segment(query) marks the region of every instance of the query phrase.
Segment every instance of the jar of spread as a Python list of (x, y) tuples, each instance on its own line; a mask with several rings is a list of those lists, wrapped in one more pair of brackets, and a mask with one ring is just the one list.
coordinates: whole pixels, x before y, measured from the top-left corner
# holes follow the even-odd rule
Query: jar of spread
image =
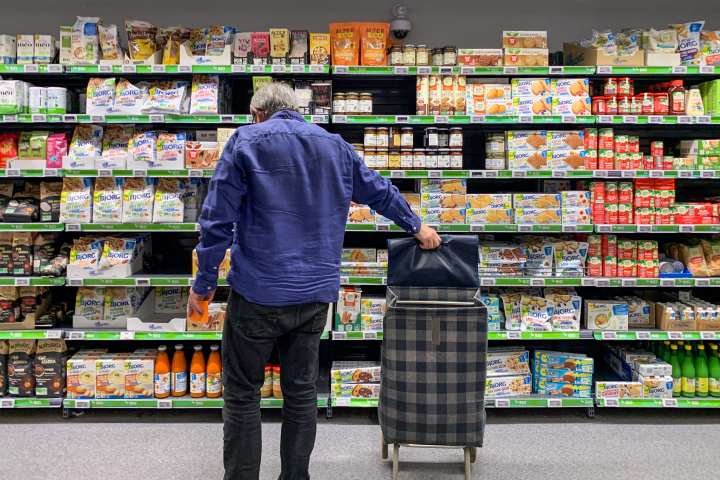
[(640, 114), (642, 109), (639, 97), (634, 95), (630, 97), (630, 110), (631, 114), (638, 115)]
[(439, 147), (438, 129), (435, 127), (429, 127), (425, 129), (424, 147)]
[(617, 115), (618, 113), (618, 101), (616, 96), (607, 96), (605, 97), (606, 109), (606, 114), (609, 115)]
[(592, 115), (606, 115), (606, 105), (604, 96), (593, 96), (592, 99)]
[(389, 153), (388, 148), (377, 148), (375, 158), (375, 169), (387, 169), (389, 160)]
[(402, 146), (401, 137), (401, 129), (397, 127), (390, 127), (389, 140), (389, 148), (399, 148)]
[(425, 149), (421, 148), (414, 148), (413, 151), (413, 170), (425, 170)]
[(374, 127), (364, 127), (364, 146), (369, 147), (377, 147), (377, 129)]
[(437, 148), (425, 148), (425, 168), (428, 170), (433, 170), (437, 169), (438, 161), (438, 156), (437, 158), (438, 153)]
[(655, 115), (669, 115), (669, 102), (668, 93), (664, 92), (659, 92), (654, 94), (654, 105)]
[(448, 148), (439, 148), (438, 151), (438, 169), (449, 169), (451, 160), (450, 151)]
[(617, 115), (626, 115), (630, 114), (630, 96), (622, 95), (617, 97)]
[(435, 48), (434, 50), (433, 48), (432, 61), (432, 65), (435, 66), (442, 66), (443, 64), (444, 57), (442, 48)]
[(283, 397), (281, 389), (280, 370), (280, 365), (273, 366), (273, 389), (272, 393), (274, 398), (282, 399)]
[(634, 95), (634, 83), (632, 79), (628, 77), (620, 77), (617, 82), (617, 89), (618, 95)]
[(411, 45), (405, 45), (403, 49), (403, 64), (406, 66), (415, 66), (416, 62), (416, 51), (415, 46)]
[(352, 143), (354, 144), (350, 144), (354, 147), (355, 151), (361, 159), (364, 159), (364, 147), (362, 144)]
[(346, 99), (345, 93), (338, 93), (333, 93), (333, 113), (340, 114), (345, 113)]
[(447, 66), (452, 66), (456, 65), (457, 59), (456, 47), (452, 45), (446, 45), (443, 50), (443, 61), (442, 65)]
[(453, 150), (457, 150), (457, 149), (461, 150), (463, 145), (463, 132), (461, 127), (451, 127), (449, 130), (449, 147)]
[(389, 127), (377, 127), (376, 147), (383, 147), (387, 148), (389, 145)]
[(669, 88), (667, 92), (668, 93), (670, 102), (669, 107), (669, 115), (685, 115), (685, 89), (683, 84), (683, 80), (671, 80)]
[(358, 113), (361, 115), (372, 115), (372, 94), (366, 92), (364, 93), (360, 93), (358, 103), (359, 104)]
[(354, 92), (348, 92), (346, 94), (345, 113), (348, 115), (357, 115), (359, 110), (359, 97), (358, 93)]
[(450, 154), (450, 169), (455, 170), (462, 170), (463, 164), (463, 155), (461, 150), (452, 150)]
[(388, 169), (393, 170), (400, 169), (400, 149), (390, 149), (388, 159)]
[(485, 164), (485, 169), (490, 170), (501, 170), (505, 168), (505, 155), (501, 153), (491, 153), (486, 155)]
[(654, 115), (654, 94), (649, 92), (639, 94), (639, 99), (641, 106), (641, 114), (646, 115)]
[(390, 66), (403, 66), (403, 48), (399, 45), (395, 45), (391, 47), (390, 58)]
[(411, 147), (414, 145), (414, 141), (413, 128), (411, 127), (401, 127), (401, 141), (400, 145), (403, 147)]
[(263, 385), (260, 390), (261, 396), (263, 398), (271, 397), (273, 390), (273, 364), (267, 364), (264, 371), (264, 381)]
[(617, 95), (618, 91), (617, 78), (610, 77), (605, 79), (603, 91), (605, 95)]
[(376, 148), (372, 147), (365, 147), (364, 151), (364, 155), (363, 159), (366, 166), (370, 169), (375, 169), (376, 163)]
[(416, 66), (429, 66), (429, 53), (426, 45), (418, 45), (416, 49)]
[(400, 166), (402, 170), (413, 170), (413, 149), (406, 147), (401, 149), (400, 156)]
[(449, 130), (446, 128), (439, 128), (438, 131), (438, 147), (442, 148), (446, 148), (449, 147)]

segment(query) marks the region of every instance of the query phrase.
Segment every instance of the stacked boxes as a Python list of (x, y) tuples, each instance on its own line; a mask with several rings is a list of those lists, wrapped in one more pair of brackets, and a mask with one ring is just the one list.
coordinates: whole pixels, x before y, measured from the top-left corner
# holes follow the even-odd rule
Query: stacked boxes
[(564, 224), (585, 225), (592, 224), (592, 210), (590, 207), (590, 192), (586, 191), (561, 191), (562, 223)]
[(585, 130), (563, 131), (549, 131), (537, 130), (535, 131), (507, 131), (505, 135), (505, 148), (509, 169), (514, 170), (543, 170), (547, 169), (560, 170), (586, 170)]
[(589, 79), (585, 78), (560, 78), (551, 80), (552, 115), (591, 115), (591, 100), (589, 94)]
[(488, 316), (488, 331), (497, 331), (501, 330), (500, 303), (499, 297), (495, 294), (486, 293), (481, 295), (481, 299), (487, 308)]
[(154, 365), (158, 350), (139, 349), (131, 353), (107, 353), (106, 348), (96, 350), (81, 350), (67, 361), (67, 372), (68, 398), (77, 399), (118, 399), (122, 398), (139, 399), (154, 398)]
[(421, 198), (420, 219), (425, 223), (465, 224), (465, 208), (466, 204), (464, 195), (467, 193), (467, 180), (445, 180), (423, 179), (419, 181)]
[(534, 352), (532, 364), (533, 372), (533, 387), (535, 392), (539, 394), (587, 398), (591, 397), (592, 377), (594, 370), (594, 360), (582, 354), (539, 350)]
[(596, 398), (672, 398), (673, 384), (672, 369), (671, 365), (655, 357), (652, 353), (616, 347), (610, 347), (605, 359), (607, 364), (611, 367), (620, 380), (616, 382), (596, 382)]
[(500, 347), (498, 348), (488, 348), (487, 359), (487, 375), (485, 396), (489, 398), (498, 397), (507, 397), (530, 394), (532, 389), (531, 384), (532, 379), (529, 361), (529, 352), (521, 347)]
[(552, 115), (553, 100), (550, 95), (551, 91), (551, 83), (549, 78), (511, 79), (511, 88), (513, 109), (512, 115), (529, 115), (533, 116), (540, 115)]
[(383, 277), (387, 276), (387, 250), (382, 249), (344, 248), (341, 252), (341, 265), (340, 272), (341, 276), (372, 277)]
[(381, 371), (380, 362), (369, 361), (349, 362), (333, 362), (331, 370), (331, 399), (337, 399), (341, 398), (350, 400), (354, 399), (365, 400), (375, 400), (379, 399), (381, 375)]
[(361, 299), (361, 331), (383, 331), (383, 320), (386, 310), (386, 297), (366, 297)]
[(549, 65), (549, 58), (547, 46), (547, 31), (503, 31), (502, 44), (504, 51), (504, 65), (509, 66), (536, 66), (540, 67)]
[(519, 224), (560, 224), (562, 219), (561, 198), (561, 194), (548, 194), (531, 193), (527, 194), (513, 194), (514, 219), (514, 223)]
[(467, 96), (466, 77), (463, 75), (418, 75), (416, 81), (416, 115), (466, 115), (466, 108)]

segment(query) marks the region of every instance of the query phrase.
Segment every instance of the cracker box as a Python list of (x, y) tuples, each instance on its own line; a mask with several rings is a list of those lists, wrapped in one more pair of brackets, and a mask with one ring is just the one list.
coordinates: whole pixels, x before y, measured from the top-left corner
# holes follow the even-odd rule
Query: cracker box
[(488, 349), (487, 356), (487, 377), (517, 375), (530, 374), (529, 357), (529, 351), (521, 349)]
[(594, 330), (605, 330), (609, 331), (620, 330), (628, 330), (628, 306), (626, 302), (607, 300), (587, 300), (584, 304), (584, 318), (587, 329)]
[(672, 375), (672, 367), (670, 364), (659, 359), (651, 360), (644, 360), (636, 359), (632, 365), (633, 371), (640, 375), (647, 376), (665, 376)]
[(415, 207), (419, 208), (420, 206), (420, 200), (421, 194), (415, 193), (401, 193), (401, 194), (406, 201), (410, 207)]
[(590, 207), (590, 191), (564, 191), (560, 192), (561, 198), (561, 204), (563, 208), (574, 207)]
[(642, 384), (643, 394), (643, 398), (672, 398), (673, 387), (674, 385), (673, 377), (669, 375), (659, 376), (645, 376), (634, 371), (632, 378)]
[(419, 217), (423, 223), (440, 224), (464, 224), (465, 220), (466, 210), (462, 209), (440, 208), (421, 208)]
[(551, 96), (554, 97), (570, 96), (572, 97), (585, 96), (589, 95), (589, 78), (553, 78), (551, 81)]
[(376, 262), (377, 258), (377, 253), (376, 249), (343, 248), (341, 252), (341, 262)]
[(343, 383), (331, 385), (331, 398), (340, 398), (361, 399), (365, 400), (370, 399), (379, 399), (380, 389), (380, 384), (374, 383)]
[(563, 150), (555, 151), (549, 150), (547, 153), (548, 164), (551, 170), (585, 170), (585, 151), (581, 149), (579, 150)]
[(530, 131), (505, 131), (505, 146), (506, 150), (528, 150), (532, 151), (548, 149), (548, 143), (547, 132), (543, 130), (534, 130)]
[(508, 397), (522, 395), (529, 395), (532, 390), (532, 378), (530, 374), (527, 375), (513, 376), (488, 377), (486, 381), (485, 398), (501, 397)]
[(356, 383), (379, 383), (381, 379), (381, 369), (380, 362), (333, 362), (331, 370), (331, 384)]
[(524, 208), (515, 209), (514, 224), (543, 224), (550, 225), (561, 224), (562, 212), (560, 209), (546, 209)]
[(366, 297), (361, 299), (361, 315), (366, 315), (381, 316), (385, 314), (386, 310), (386, 297)]
[(155, 357), (148, 354), (143, 357), (135, 357), (127, 358), (124, 363), (125, 373), (125, 398), (145, 399), (154, 397), (154, 367)]
[(353, 207), (351, 206), (348, 213), (347, 222), (349, 224), (375, 224), (375, 211), (366, 206)]
[(569, 207), (565, 208), (562, 208), (562, 224), (581, 225), (587, 225), (592, 224), (592, 209), (585, 207)]
[(539, 379), (537, 393), (543, 395), (558, 395), (570, 397), (590, 398), (592, 386), (590, 385), (583, 385), (549, 382), (544, 379)]
[(511, 224), (513, 217), (512, 209), (493, 209), (489, 208), (483, 209), (478, 209), (468, 208), (466, 211), (466, 224)]
[(361, 288), (352, 286), (342, 286), (339, 293), (339, 299), (336, 304), (335, 313), (335, 331), (361, 331)]
[(540, 368), (544, 365), (551, 369), (562, 369), (577, 372), (594, 373), (594, 362), (593, 358), (587, 357), (581, 354), (577, 354), (562, 352), (536, 350), (534, 353), (534, 360), (538, 363)]
[(535, 193), (518, 193), (513, 195), (513, 208), (561, 208), (561, 194)]
[(459, 66), (502, 66), (502, 59), (503, 53), (502, 49), (459, 49), (457, 53), (457, 61)]
[(76, 357), (67, 360), (67, 392), (68, 398), (75, 399), (87, 399), (95, 397), (96, 383), (96, 358)]
[(465, 195), (438, 193), (423, 193), (421, 196), (421, 208), (445, 208), (464, 209), (466, 206), (466, 199)]
[(504, 48), (504, 62), (505, 66), (540, 66), (540, 67), (549, 65), (549, 53), (547, 49), (535, 49), (513, 48)]
[(543, 151), (517, 150), (519, 151), (508, 151), (507, 154), (509, 169), (512, 170), (545, 170), (549, 169), (548, 165), (547, 152)]
[(466, 200), (466, 208), (483, 209), (508, 209), (512, 208), (512, 194), (470, 194), (465, 196)]
[(585, 142), (585, 132), (582, 130), (574, 130), (570, 131), (546, 131), (548, 149), (553, 151), (564, 150), (583, 150)]
[(613, 398), (628, 399), (643, 398), (643, 385), (639, 382), (613, 381), (598, 381), (596, 384), (595, 394), (596, 398)]
[(553, 114), (553, 101), (552, 97), (544, 96), (527, 96), (523, 97), (513, 97), (513, 115), (549, 115)]
[[(509, 98), (506, 99), (494, 100), (485, 100), (485, 115), (490, 116), (508, 116), (513, 115), (513, 100)], [(482, 114), (482, 106), (477, 103), (475, 105), (475, 114)]]
[(427, 179), (421, 179), (419, 183), (421, 193), (434, 193), (457, 194), (467, 194), (467, 181), (457, 179), (449, 180)]
[(383, 332), (383, 325), (384, 315), (361, 315), (361, 331), (368, 331)]
[(547, 31), (503, 31), (502, 38), (502, 43), (503, 47), (512, 47), (534, 49), (543, 49), (547, 48)]
[(552, 115), (569, 115), (582, 116), (591, 115), (591, 100), (589, 96), (571, 97), (553, 97), (551, 111)]
[(534, 97), (541, 96), (550, 96), (551, 88), (550, 78), (516, 78), (511, 80), (511, 92), (513, 98), (530, 96)]

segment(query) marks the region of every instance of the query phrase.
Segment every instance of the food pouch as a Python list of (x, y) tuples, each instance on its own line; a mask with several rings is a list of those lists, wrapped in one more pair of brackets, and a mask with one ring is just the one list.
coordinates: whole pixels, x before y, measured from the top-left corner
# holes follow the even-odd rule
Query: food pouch
[(585, 242), (564, 241), (555, 243), (553, 247), (554, 249), (554, 256), (556, 268), (555, 276), (571, 276), (576, 277), (583, 276), (585, 261), (589, 244)]
[(576, 295), (573, 295), (569, 294), (554, 294), (546, 295), (547, 299), (555, 304), (552, 316), (552, 330), (557, 331), (578, 331), (580, 324), (580, 315), (582, 298)]
[(360, 23), (361, 49), (361, 65), (374, 66), (384, 66), (387, 64), (386, 55), (386, 43), (388, 38), (390, 25), (385, 23)]
[(358, 59), (360, 47), (360, 23), (335, 23), (330, 25), (330, 30), (332, 54), (332, 65), (352, 65), (357, 66), (359, 63)]
[(538, 296), (531, 296), (521, 295), (521, 320), (520, 329), (523, 331), (531, 331), (535, 332), (542, 331), (552, 331), (551, 319), (554, 311), (554, 302)]
[(500, 297), (503, 302), (503, 309), (505, 317), (505, 330), (520, 330), (522, 317), (521, 314), (521, 310), (522, 294), (508, 294), (501, 294)]
[(700, 64), (701, 57), (700, 50), (700, 33), (704, 25), (705, 21), (694, 22), (682, 24), (675, 24), (669, 25), (669, 28), (677, 31), (679, 45), (678, 50), (680, 54), (682, 65), (696, 65)]

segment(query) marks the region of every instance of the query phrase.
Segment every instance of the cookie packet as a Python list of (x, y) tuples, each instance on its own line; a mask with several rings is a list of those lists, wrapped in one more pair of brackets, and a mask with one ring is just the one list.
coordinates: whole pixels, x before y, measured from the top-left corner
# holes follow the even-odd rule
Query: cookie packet
[(700, 36), (701, 60), (701, 65), (720, 65), (720, 31), (702, 31)]
[(180, 115), (186, 93), (186, 81), (184, 84), (166, 90), (159, 88), (151, 89), (150, 97), (145, 103), (141, 109), (142, 114), (173, 114)]
[(520, 330), (537, 332), (546, 331), (552, 331), (551, 321), (555, 306), (553, 301), (537, 296), (531, 296), (521, 295), (521, 319)]
[(155, 162), (161, 162), (170, 168), (182, 168), (185, 158), (185, 143), (186, 135), (183, 133), (175, 134), (177, 133), (160, 132), (157, 137), (156, 154)]
[(128, 44), (129, 54), (131, 59), (144, 60), (148, 59), (156, 52), (156, 45), (157, 27), (149, 22), (133, 20), (126, 20), (125, 24), (128, 40)]
[(670, 24), (669, 28), (677, 31), (678, 43), (678, 49), (681, 59), (681, 65), (699, 65), (701, 58), (700, 50), (701, 46), (700, 41), (700, 37), (701, 31), (704, 25), (705, 21), (694, 22), (682, 24)]
[(665, 53), (669, 54), (676, 53), (678, 46), (678, 41), (677, 30), (670, 29), (658, 31), (651, 27), (647, 37), (647, 43), (643, 45), (644, 50), (650, 53)]
[(77, 125), (74, 130), (73, 137), (71, 141), (69, 152), (69, 156), (74, 157), (102, 157), (103, 133), (103, 127), (95, 125)]
[(100, 17), (78, 17), (72, 28), (71, 41), (71, 54), (70, 63), (75, 65), (80, 64), (98, 64), (100, 57), (100, 45), (98, 31), (98, 23), (102, 22)]
[(86, 107), (86, 113), (90, 113), (95, 108), (109, 108), (114, 106), (115, 100), (115, 91), (116, 87), (115, 78), (94, 78), (89, 79), (86, 91), (87, 100)]
[(632, 56), (639, 52), (639, 44), (638, 37), (633, 34), (617, 33), (615, 36), (615, 41), (617, 49), (617, 56)]
[(123, 200), (122, 219), (123, 223), (150, 223), (152, 219), (155, 188), (155, 178), (127, 178), (125, 184), (123, 195)]
[(546, 298), (550, 301), (554, 302), (555, 306), (552, 315), (552, 329), (555, 331), (579, 331), (580, 327), (580, 316), (582, 300), (580, 296), (569, 294), (546, 294)]
[(218, 114), (218, 106), (219, 88), (220, 82), (219, 75), (203, 74), (195, 74), (192, 79), (192, 91), (190, 107), (190, 114)]
[(129, 143), (134, 133), (134, 125), (108, 125), (103, 138), (102, 159), (110, 161), (117, 159), (125, 159), (127, 156)]
[(193, 56), (205, 56), (207, 51), (207, 29), (191, 29), (189, 37), (190, 43), (190, 49)]
[(593, 30), (592, 33), (591, 47), (595, 49), (601, 49), (605, 55), (613, 56), (617, 54), (617, 47), (615, 42), (615, 38), (611, 30), (605, 30), (601, 31)]
[(521, 330), (521, 310), (523, 294), (507, 293), (505, 294), (501, 294), (500, 297), (503, 303), (503, 311), (505, 318), (505, 330)]
[(115, 90), (115, 102), (114, 107), (118, 109), (121, 112), (129, 112), (129, 110), (136, 108), (138, 102), (149, 95), (149, 91), (147, 82), (140, 82), (136, 85), (121, 77), (117, 83)]
[(568, 276), (577, 277), (584, 276), (584, 267), (589, 244), (585, 242), (564, 241), (553, 244), (554, 258), (556, 267), (555, 276)]
[(101, 269), (107, 269), (116, 265), (129, 264), (132, 259), (136, 243), (135, 239), (110, 237), (106, 237), (103, 248), (101, 257), (98, 268)]
[[(162, 48), (163, 54), (162, 65), (178, 65), (180, 53), (179, 55), (182, 33), (182, 28), (179, 24), (175, 29), (168, 31), (166, 41)], [(167, 28), (162, 30), (167, 31)]]
[(136, 131), (133, 135), (128, 145), (128, 151), (134, 161), (140, 161), (153, 162), (156, 160), (157, 140), (158, 132), (152, 131), (146, 132), (140, 131)]
[(210, 26), (206, 31), (207, 36), (206, 45), (206, 56), (219, 56), (223, 54), (226, 45), (230, 43), (230, 35), (235, 33), (233, 27), (215, 26)]
[(124, 181), (123, 177), (98, 177), (95, 182), (95, 186), (93, 196), (93, 217), (96, 222), (101, 223), (122, 223), (123, 193)]
[(105, 60), (116, 60), (122, 56), (122, 53), (119, 46), (117, 27), (115, 24), (103, 25), (99, 23), (98, 28), (100, 47), (102, 54), (102, 58)]
[(552, 276), (553, 256), (553, 245), (541, 239), (542, 240), (531, 240), (524, 244), (527, 254), (526, 271), (529, 276), (542, 276), (547, 277)]

